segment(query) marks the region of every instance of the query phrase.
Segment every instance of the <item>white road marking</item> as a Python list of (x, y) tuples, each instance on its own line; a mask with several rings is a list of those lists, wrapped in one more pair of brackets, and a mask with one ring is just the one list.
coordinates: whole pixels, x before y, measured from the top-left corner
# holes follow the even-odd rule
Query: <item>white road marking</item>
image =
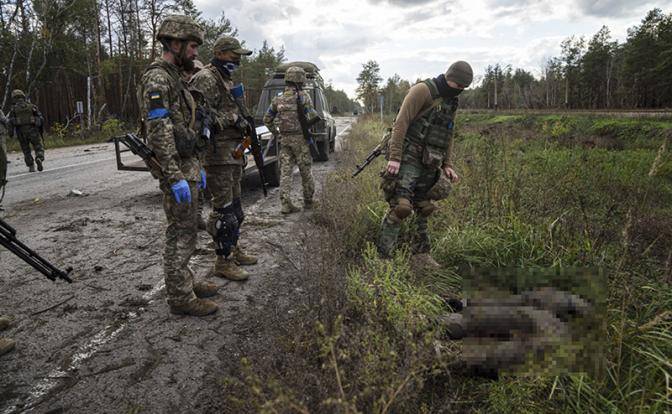
[[(115, 158), (110, 158), (92, 161), (76, 164), (72, 164), (64, 166), (54, 168), (46, 169), (42, 172), (42, 174), (60, 170), (70, 168), (87, 165), (103, 162), (116, 160), (116, 156)], [(9, 179), (18, 178), (29, 175), (34, 176), (37, 174), (35, 173), (28, 172), (6, 177)]]
[[(71, 361), (67, 368), (63, 369), (56, 368), (47, 375), (30, 390), (27, 397), (20, 406), (17, 406), (19, 399), (15, 399), (2, 414), (10, 414), (24, 412), (30, 412), (41, 402), (40, 399), (45, 396), (56, 387), (63, 378), (67, 378), (68, 374), (78, 369), (82, 363), (95, 354), (99, 348), (112, 340), (128, 326), (128, 321), (137, 317), (137, 313), (132, 311), (127, 313), (126, 318), (121, 319), (127, 321), (118, 325), (113, 323), (107, 326), (96, 334), (86, 343), (78, 348), (71, 358)], [(165, 282), (162, 278), (150, 291), (141, 297), (150, 304), (154, 301), (156, 296), (165, 286)]]

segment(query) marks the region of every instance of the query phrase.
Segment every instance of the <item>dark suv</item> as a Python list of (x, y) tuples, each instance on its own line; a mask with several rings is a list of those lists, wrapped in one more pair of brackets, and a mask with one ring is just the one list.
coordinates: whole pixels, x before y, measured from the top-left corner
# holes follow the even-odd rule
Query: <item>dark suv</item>
[(317, 161), (327, 161), (329, 158), (329, 153), (334, 151), (335, 147), (336, 129), (334, 118), (329, 111), (329, 106), (324, 91), (324, 82), (319, 73), (319, 69), (315, 64), (308, 62), (292, 62), (279, 65), (274, 71), (272, 76), (267, 80), (263, 88), (256, 111), (255, 118), (256, 125), (263, 125), (262, 119), (273, 97), (283, 92), (285, 87), (285, 72), (289, 67), (296, 66), (303, 68), (306, 73), (307, 80), (303, 90), (309, 93), (315, 108), (319, 116), (325, 121), (317, 123), (311, 130), (312, 135), (316, 143), (317, 151), (311, 147), (313, 159)]

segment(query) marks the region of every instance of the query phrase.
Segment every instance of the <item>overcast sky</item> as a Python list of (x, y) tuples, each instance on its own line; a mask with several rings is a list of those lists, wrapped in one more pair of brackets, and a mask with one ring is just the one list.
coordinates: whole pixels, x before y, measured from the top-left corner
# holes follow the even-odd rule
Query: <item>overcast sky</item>
[(398, 0), (195, 0), (196, 4), (207, 18), (216, 18), (224, 11), (249, 47), (259, 49), (264, 39), (275, 47), (285, 46), (288, 60), (307, 60), (318, 64), (324, 78), (353, 97), (357, 86), (356, 79), (363, 63), (373, 58), (381, 65), (381, 74), (385, 80), (396, 73), (409, 80), (434, 76), (445, 71), (448, 65), (455, 60), (465, 60), (471, 63), (478, 77), (487, 65), (499, 62), (528, 69), (538, 76), (543, 62), (546, 58), (559, 55), (561, 40), (574, 34), (590, 37), (604, 25), (609, 26), (613, 37), (621, 41), (626, 38), (628, 28), (639, 23), (649, 9), (658, 7), (669, 13), (672, 8), (672, 0), (648, 1), (644, 0)]

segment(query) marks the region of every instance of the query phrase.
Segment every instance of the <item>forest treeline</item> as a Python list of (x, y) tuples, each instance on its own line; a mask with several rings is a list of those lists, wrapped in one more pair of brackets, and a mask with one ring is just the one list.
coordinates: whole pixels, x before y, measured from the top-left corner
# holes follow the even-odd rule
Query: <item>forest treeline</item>
[[(224, 34), (237, 35), (237, 30), (223, 12), (218, 19), (205, 19), (191, 0), (0, 0), (0, 94), (0, 108), (6, 112), (11, 104), (10, 97), (11, 89), (23, 89), (40, 108), (45, 117), (47, 126), (66, 125), (74, 119), (78, 125), (80, 119), (76, 117), (78, 100), (82, 102), (84, 126), (99, 126), (105, 119), (116, 118), (129, 122), (137, 120), (136, 86), (146, 65), (160, 54), (160, 45), (154, 40), (163, 16), (173, 13), (187, 14), (198, 20), (205, 29), (206, 42), (199, 50), (200, 60), (206, 63), (212, 58), (212, 45), (217, 37)], [(248, 106), (255, 107), (269, 70), (286, 60), (284, 49), (276, 50), (265, 42), (252, 56), (244, 58), (236, 80), (245, 83)], [(355, 105), (344, 93), (329, 86), (327, 90), (328, 98), (343, 107)]]
[[(547, 60), (541, 69), (541, 77), (536, 77), (529, 71), (503, 63), (498, 63), (488, 66), (482, 74), (476, 74), (474, 86), (462, 94), (460, 98), (462, 107), (500, 109), (610, 109), (633, 108), (672, 108), (672, 13), (667, 14), (657, 8), (648, 12), (639, 25), (630, 28), (625, 41), (620, 43), (612, 39), (609, 28), (605, 25), (589, 39), (572, 35), (561, 43), (561, 55)], [(363, 65), (358, 78), (359, 86), (357, 93), (368, 111), (379, 111), (379, 94), (384, 96), (383, 111), (394, 113), (399, 107), (411, 83), (395, 75), (383, 83), (378, 62), (370, 61)]]

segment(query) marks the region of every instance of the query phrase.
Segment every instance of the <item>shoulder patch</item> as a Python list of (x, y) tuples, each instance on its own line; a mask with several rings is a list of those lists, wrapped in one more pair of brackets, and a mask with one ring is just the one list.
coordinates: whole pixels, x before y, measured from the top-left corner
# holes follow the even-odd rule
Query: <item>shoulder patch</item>
[(169, 110), (165, 108), (161, 91), (157, 90), (149, 91), (147, 95), (149, 100), (148, 109), (147, 120), (159, 119), (168, 117), (170, 114)]

